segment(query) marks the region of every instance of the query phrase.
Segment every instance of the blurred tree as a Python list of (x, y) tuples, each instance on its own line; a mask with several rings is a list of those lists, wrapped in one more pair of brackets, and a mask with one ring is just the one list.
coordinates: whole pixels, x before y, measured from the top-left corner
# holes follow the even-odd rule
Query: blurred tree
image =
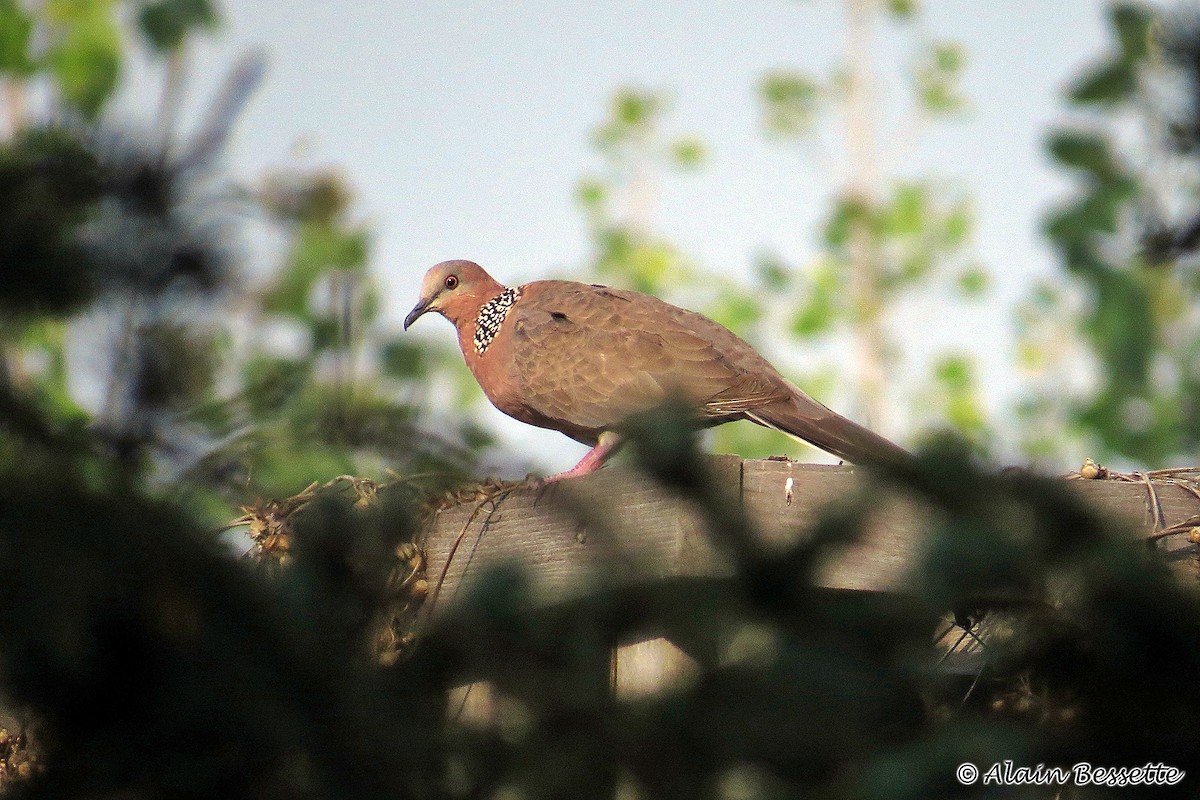
[(668, 242), (654, 233), (654, 211), (661, 171), (670, 169), (687, 170), (699, 168), (706, 157), (704, 144), (694, 137), (682, 136), (672, 140), (660, 130), (670, 106), (666, 94), (635, 88), (622, 88), (613, 95), (606, 120), (593, 133), (593, 145), (604, 161), (604, 172), (582, 179), (577, 190), (577, 198), (585, 213), (595, 248), (589, 270), (614, 284), (644, 292), (656, 293), (697, 282), (698, 268)]
[[(969, 351), (948, 352), (932, 358), (932, 374), (916, 377), (911, 358), (898, 344), (904, 339), (889, 328), (889, 320), (908, 300), (933, 292), (975, 301), (988, 291), (988, 275), (973, 257), (969, 239), (974, 222), (971, 198), (948, 182), (935, 178), (895, 177), (904, 158), (929, 122), (951, 118), (965, 110), (966, 102), (958, 87), (965, 56), (957, 43), (917, 39), (916, 55), (907, 75), (912, 103), (903, 113), (881, 104), (875, 35), (880, 24), (895, 29), (914, 28), (920, 16), (916, 3), (875, 0), (844, 0), (846, 35), (842, 63), (828, 79), (782, 68), (764, 75), (759, 86), (764, 128), (771, 138), (790, 144), (817, 143), (846, 166), (821, 232), (822, 253), (811, 265), (794, 269), (771, 257), (763, 265), (783, 297), (790, 287), (796, 300), (788, 315), (787, 334), (809, 346), (833, 347), (850, 369), (828, 368), (825, 377), (852, 387), (852, 411), (864, 422), (893, 437), (930, 427), (952, 427), (982, 447), (992, 435)], [(884, 137), (878, 126), (891, 117), (899, 117)], [(852, 359), (843, 357), (848, 344)]]
[(1200, 20), (1193, 11), (1160, 11), (1138, 3), (1114, 3), (1108, 12), (1115, 46), (1073, 80), (1067, 96), (1074, 117), (1051, 132), (1046, 146), (1050, 156), (1073, 180), (1073, 192), (1047, 217), (1045, 229), (1062, 262), (1062, 279), (1045, 282), (1031, 294), (1019, 318), (1022, 337), (1020, 358), (1029, 375), (1029, 392), (1021, 406), (1028, 451), (1040, 457), (1081, 439), (1104, 456), (1145, 465), (1194, 460), (1200, 447), (1200, 332), (1197, 268), (1197, 191), (1200, 187), (1200, 104)]
[(489, 436), (469, 422), (457, 424), (444, 437), (418, 428), (422, 411), (434, 403), (427, 393), (442, 354), (389, 335), (378, 323), (378, 296), (369, 272), (370, 231), (349, 217), (353, 193), (338, 173), (323, 169), (312, 173), (281, 171), (266, 176), (258, 199), (270, 218), (286, 232), (288, 242), (281, 267), (242, 305), (249, 331), (233, 359), (240, 389), (233, 397), (219, 397), (202, 412), (224, 441), (203, 466), (209, 475), (236, 474), (229, 490), (243, 495), (250, 486), (261, 496), (281, 496), (296, 492), (310, 482), (344, 474), (380, 474), (385, 467), (406, 472), (434, 471), (462, 477), (474, 463), (474, 452), (490, 443)]
[[(423, 390), (431, 363), (422, 350), (388, 338), (377, 325), (377, 303), (369, 272), (370, 231), (350, 220), (351, 190), (335, 173), (282, 173), (267, 178), (257, 196), (231, 187), (218, 168), (227, 136), (262, 72), (261, 60), (251, 56), (236, 64), (206, 116), (187, 137), (176, 130), (189, 41), (219, 26), (219, 14), (208, 0), (166, 0), (126, 4), (137, 35), (165, 72), (152, 140), (119, 133), (100, 116), (120, 77), (121, 45), (119, 3), (62, 1), (32, 7), (14, 2), (0, 6), (0, 66), (12, 101), (28, 90), (48, 95), (49, 120), (37, 116), (22, 102), (9, 102), (10, 142), (0, 156), (0, 223), (6, 233), (0, 251), (17, 291), (4, 299), (10, 303), (0, 335), (0, 361), (8, 385), (52, 403), (62, 421), (94, 425), (131, 466), (146, 466), (162, 491), (187, 491), (219, 521), (248, 493), (279, 497), (345, 472), (379, 474), (384, 468), (461, 473), (488, 438), (468, 424), (441, 438), (423, 436), (424, 449), (409, 442), (429, 399)], [(288, 239), (281, 267), (258, 292), (239, 268), (240, 218), (258, 209)], [(105, 365), (88, 373), (105, 386), (99, 409), (90, 412), (78, 403), (79, 384), (71, 385), (71, 357)], [(263, 343), (289, 323), (302, 344), (282, 356)], [(72, 357), (68, 350), (72, 330), (91, 339)]]
[[(826, 366), (792, 378), (807, 390), (832, 402), (837, 392), (859, 400), (848, 405), (863, 421), (891, 434), (931, 427), (952, 427), (984, 447), (992, 432), (969, 352), (946, 352), (933, 357), (930, 375), (914, 380), (897, 336), (887, 331), (887, 318), (910, 298), (939, 291), (975, 301), (988, 291), (988, 274), (973, 258), (969, 242), (973, 221), (972, 201), (962, 191), (936, 178), (888, 177), (884, 161), (899, 161), (928, 121), (951, 117), (966, 107), (957, 85), (964, 61), (960, 47), (943, 41), (922, 45), (909, 77), (913, 104), (897, 135), (885, 137), (896, 149), (885, 152), (878, 142), (876, 120), (883, 116), (877, 97), (873, 35), (884, 16), (903, 27), (915, 25), (916, 4), (848, 0), (845, 65), (826, 81), (788, 69), (770, 72), (760, 83), (764, 127), (771, 138), (790, 143), (809, 142), (830, 131), (826, 120), (842, 116), (842, 149), (848, 168), (822, 229), (822, 255), (805, 269), (796, 269), (774, 256), (760, 257), (749, 284), (702, 268), (653, 229), (654, 188), (665, 170), (702, 167), (706, 149), (695, 136), (669, 137), (661, 130), (670, 104), (663, 94), (634, 89), (619, 89), (593, 139), (606, 169), (582, 181), (577, 195), (588, 219), (595, 252), (587, 270), (601, 280), (657, 294), (711, 316), (760, 346), (785, 351), (800, 342), (806, 350), (842, 354), (847, 344), (855, 355), (849, 370), (834, 366), (846, 360), (832, 355)], [(711, 434), (718, 449), (755, 457), (795, 451), (795, 444), (781, 434), (748, 426), (725, 426)], [(789, 309), (766, 300), (779, 297), (795, 297)], [(795, 373), (799, 365), (780, 358), (780, 366)]]

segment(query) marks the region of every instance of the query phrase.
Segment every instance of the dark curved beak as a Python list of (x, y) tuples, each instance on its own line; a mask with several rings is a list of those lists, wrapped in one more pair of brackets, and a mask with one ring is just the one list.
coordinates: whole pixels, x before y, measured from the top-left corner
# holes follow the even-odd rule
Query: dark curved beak
[(414, 322), (428, 310), (430, 300), (421, 300), (412, 310), (405, 319), (403, 325), (404, 330), (408, 329), (410, 325)]

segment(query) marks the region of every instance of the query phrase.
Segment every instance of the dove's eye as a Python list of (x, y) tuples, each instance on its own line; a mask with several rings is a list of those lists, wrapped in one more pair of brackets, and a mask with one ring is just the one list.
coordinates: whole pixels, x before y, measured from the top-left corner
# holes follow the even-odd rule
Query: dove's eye
[(455, 289), (459, 282), (458, 279), (455, 275), (450, 275), (445, 278), (444, 283), (446, 289)]

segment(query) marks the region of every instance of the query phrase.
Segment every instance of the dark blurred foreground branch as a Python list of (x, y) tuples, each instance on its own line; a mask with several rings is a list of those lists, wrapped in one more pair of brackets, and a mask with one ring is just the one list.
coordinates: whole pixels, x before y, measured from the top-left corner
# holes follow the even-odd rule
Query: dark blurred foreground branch
[[(527, 797), (700, 797), (728, 795), (911, 798), (965, 794), (953, 771), (961, 761), (1128, 765), (1162, 761), (1190, 771), (1200, 764), (1200, 699), (1193, 676), (1200, 667), (1200, 595), (1096, 496), (1122, 492), (1121, 506), (1145, 508), (1145, 487), (1134, 481), (1065, 481), (982, 469), (952, 447), (930, 450), (910, 472), (870, 476), (779, 462), (708, 462), (667, 419), (641, 433), (642, 478), (616, 470), (533, 494), (510, 485), (481, 489), (469, 507), (486, 503), (487, 531), (469, 530), (458, 553), (471, 561), (472, 580), (443, 588), (438, 608), (414, 641), (382, 635), (428, 591), (417, 548), (418, 519), (442, 506), (434, 532), (456, 516), (462, 497), (347, 478), (311, 488), (292, 500), (254, 504), (243, 517), (265, 570), (232, 557), (180, 509), (70, 467), (76, 456), (9, 471), (0, 494), (0, 669), (6, 701), (38, 718), (37, 767), (8, 790), (17, 798), (121, 793), (126, 796), (490, 797), (516, 791)], [(677, 680), (636, 692), (612, 691), (613, 650), (648, 637), (668, 638), (688, 655)], [(830, 576), (858, 577), (845, 556), (909, 526), (916, 547), (871, 593), (829, 589)], [(986, 643), (983, 660), (969, 673), (941, 668), (933, 639), (944, 616), (956, 617)], [(667, 547), (653, 524), (628, 531), (629, 521), (653, 502), (671, 505), (685, 521)], [(447, 699), (453, 689), (474, 680), (490, 692), (488, 716), (458, 715)], [(1197, 500), (1178, 485), (1155, 490), (1168, 525)], [(545, 576), (558, 574), (571, 596), (547, 597)], [(920, 508), (906, 524), (891, 497)], [(586, 574), (569, 565), (582, 551), (593, 555)], [(664, 574), (668, 556), (693, 573)], [(556, 517), (564, 538), (534, 522)], [(724, 500), (737, 485), (743, 502)]]

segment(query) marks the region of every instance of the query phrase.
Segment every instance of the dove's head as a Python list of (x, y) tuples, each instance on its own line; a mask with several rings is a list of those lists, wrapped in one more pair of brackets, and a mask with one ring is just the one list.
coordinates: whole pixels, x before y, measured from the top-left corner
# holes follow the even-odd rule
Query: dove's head
[(474, 321), (483, 305), (503, 291), (504, 287), (498, 283), (478, 264), (465, 260), (452, 260), (440, 263), (430, 268), (423, 278), (419, 301), (405, 319), (404, 324), (405, 329), (426, 312), (434, 311), (441, 314), (457, 326), (461, 320)]

